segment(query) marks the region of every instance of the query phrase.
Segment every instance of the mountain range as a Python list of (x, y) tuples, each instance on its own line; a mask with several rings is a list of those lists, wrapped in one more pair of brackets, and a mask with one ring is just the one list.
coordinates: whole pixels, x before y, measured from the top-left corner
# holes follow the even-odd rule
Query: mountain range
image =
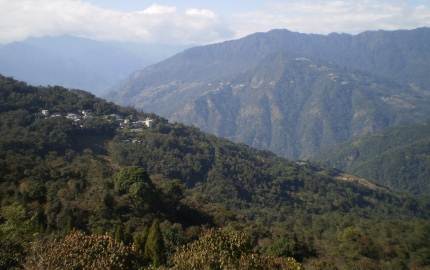
[(109, 99), (124, 105), (130, 105), (145, 111), (157, 113), (171, 120), (197, 126), (205, 131), (261, 149), (269, 150), (285, 157), (307, 159), (314, 157), (324, 149), (360, 136), (383, 130), (388, 127), (409, 123), (421, 123), (428, 119), (430, 104), (430, 28), (421, 28), (413, 30), (363, 32), (357, 35), (339, 34), (320, 35), (295, 33), (287, 30), (275, 30), (265, 33), (257, 33), (241, 39), (189, 49), (157, 64), (136, 72), (117, 89), (109, 95)]
[(98, 95), (103, 95), (131, 73), (136, 70), (157, 62), (185, 48), (180, 46), (154, 45), (147, 45), (134, 43), (108, 42), (98, 41), (71, 36), (60, 36), (54, 37), (29, 38), (23, 41), (0, 45), (0, 73), (37, 85), (60, 85), (72, 88), (89, 90)]

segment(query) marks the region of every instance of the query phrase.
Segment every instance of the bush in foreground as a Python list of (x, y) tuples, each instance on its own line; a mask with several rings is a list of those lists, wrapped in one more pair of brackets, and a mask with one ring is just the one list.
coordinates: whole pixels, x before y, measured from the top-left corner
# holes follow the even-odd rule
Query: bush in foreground
[(253, 270), (279, 269), (286, 270), (301, 270), (303, 267), (292, 258), (285, 258), (261, 255), (253, 252), (251, 243), (248, 237), (242, 233), (218, 229), (209, 231), (198, 240), (182, 247), (173, 255), (172, 262), (175, 270), (213, 270), (230, 269)]
[(56, 269), (73, 270), (80, 269), (84, 270), (89, 269), (109, 269), (113, 270), (132, 269), (135, 267), (136, 259), (133, 249), (121, 243), (116, 241), (110, 235), (86, 235), (77, 231), (73, 231), (64, 238), (59, 240), (42, 241), (34, 243), (31, 252), (30, 256), (28, 256), (24, 266), (25, 269), (40, 270), (52, 270)]

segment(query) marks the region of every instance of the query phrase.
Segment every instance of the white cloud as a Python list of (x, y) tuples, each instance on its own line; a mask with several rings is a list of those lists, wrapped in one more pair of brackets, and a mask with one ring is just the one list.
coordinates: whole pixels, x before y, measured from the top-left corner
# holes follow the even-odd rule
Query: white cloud
[(187, 9), (186, 11), (186, 15), (190, 16), (194, 16), (207, 18), (214, 19), (216, 18), (216, 14), (210, 10), (206, 9)]
[(368, 30), (372, 30), (383, 29), (387, 30), (413, 28), (424, 26), (430, 26), (430, 7), (422, 5), (420, 6), (414, 6), (403, 0), (292, 0), (287, 1), (271, 1), (264, 9), (256, 11), (238, 14), (233, 17), (232, 21), (234, 25), (236, 36), (241, 36), (258, 31), (267, 31), (274, 28), (286, 28), (291, 30), (309, 33), (324, 33), (337, 32), (356, 33)]
[(118, 40), (181, 44), (206, 43), (225, 39), (231, 37), (231, 31), (219, 21), (214, 12), (202, 9), (190, 9), (184, 12), (180, 12), (173, 6), (166, 6), (154, 4), (141, 11), (125, 12), (102, 8), (79, 0), (0, 0), (0, 43), (4, 43), (21, 40), (30, 37), (36, 37), (50, 35), (60, 35), (67, 34), (101, 40)]
[(430, 5), (413, 5), (406, 0), (269, 0), (264, 7), (258, 10), (230, 15), (219, 16), (213, 10), (192, 8), (181, 10), (174, 6), (153, 4), (142, 10), (128, 12), (98, 7), (83, 0), (0, 0), (0, 43), (22, 40), (28, 37), (36, 37), (50, 35), (60, 35), (67, 34), (101, 40), (139, 41), (144, 42), (176, 44), (196, 44), (209, 43), (242, 36), (259, 31), (267, 31), (274, 28), (285, 28), (296, 31), (311, 33), (321, 33), (338, 32), (357, 33), (365, 30), (411, 28), (422, 26), (430, 26)]
[(142, 14), (159, 15), (169, 14), (176, 13), (176, 7), (172, 6), (164, 6), (156, 4), (154, 4), (142, 11)]

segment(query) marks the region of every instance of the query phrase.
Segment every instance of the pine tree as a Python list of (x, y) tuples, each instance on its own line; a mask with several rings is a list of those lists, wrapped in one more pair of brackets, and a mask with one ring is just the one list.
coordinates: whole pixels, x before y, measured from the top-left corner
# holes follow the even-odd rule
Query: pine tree
[(45, 232), (45, 231), (47, 228), (47, 223), (46, 216), (41, 208), (38, 208), (35, 214), (31, 219), (33, 224), (34, 229), (38, 232)]
[(75, 226), (74, 225), (74, 219), (72, 214), (69, 210), (66, 214), (64, 220), (65, 218), (65, 223), (64, 228), (63, 228), (65, 232), (69, 232), (72, 231)]
[(123, 233), (123, 243), (127, 245), (130, 245), (132, 243), (133, 239), (132, 230), (130, 226), (128, 225), (127, 225), (124, 230)]
[(115, 224), (114, 231), (114, 239), (118, 242), (119, 242), (123, 243), (124, 241), (124, 231), (122, 226), (118, 224), (116, 226)]
[(135, 247), (138, 254), (143, 257), (145, 252), (145, 246), (148, 238), (149, 230), (149, 229), (146, 225), (143, 230), (139, 232), (136, 233), (133, 238), (133, 242)]
[(165, 262), (165, 248), (163, 238), (161, 231), (159, 222), (158, 220), (154, 220), (149, 231), (148, 237), (145, 246), (144, 257), (151, 262), (153, 266), (157, 267), (161, 265)]

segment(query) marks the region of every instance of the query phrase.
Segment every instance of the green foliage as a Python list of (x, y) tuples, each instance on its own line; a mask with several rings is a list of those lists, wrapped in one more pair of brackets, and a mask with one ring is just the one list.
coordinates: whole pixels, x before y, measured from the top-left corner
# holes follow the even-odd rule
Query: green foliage
[(174, 254), (173, 263), (178, 269), (220, 269), (233, 266), (238, 267), (239, 261), (242, 253), (250, 253), (252, 248), (250, 239), (243, 234), (237, 232), (216, 230), (212, 230), (205, 234), (198, 240), (187, 245)]
[(22, 205), (16, 203), (11, 205), (3, 207), (0, 212), (1, 216), (5, 221), (0, 225), (0, 239), (17, 240), (21, 240), (28, 239), (33, 231), (33, 227), (32, 226), (31, 221), (25, 209)]
[(158, 220), (154, 220), (149, 230), (145, 245), (144, 258), (150, 261), (153, 266), (157, 267), (165, 263), (166, 259), (166, 254), (163, 237), (160, 228), (160, 224)]
[(318, 261), (311, 264), (313, 265), (311, 266), (313, 270), (339, 270), (333, 262), (322, 261)]
[(145, 248), (148, 237), (149, 232), (149, 228), (147, 227), (143, 227), (145, 228), (141, 231), (135, 233), (133, 238), (133, 242), (135, 249), (137, 253), (142, 258), (144, 258)]
[(303, 239), (299, 240), (296, 235), (292, 234), (294, 235), (289, 235), (277, 238), (269, 248), (268, 253), (271, 255), (278, 257), (292, 257), (302, 262), (305, 258), (314, 256), (315, 255), (314, 251), (309, 249), (309, 247)]
[(44, 184), (39, 182), (33, 181), (32, 182), (24, 183), (21, 186), (21, 192), (23, 196), (25, 201), (30, 202), (35, 201), (42, 202), (45, 200), (46, 196), (46, 188)]
[(339, 250), (343, 255), (343, 256), (347, 257), (351, 259), (357, 259), (362, 257), (377, 258), (379, 257), (378, 254), (379, 251), (375, 245), (372, 239), (362, 233), (358, 228), (352, 226), (346, 228), (341, 232), (339, 234), (339, 240), (340, 244), (339, 246)]
[(114, 270), (135, 269), (136, 265), (136, 258), (134, 252), (131, 248), (126, 246), (107, 235), (86, 235), (77, 231), (73, 231), (62, 239), (34, 243), (30, 255), (28, 256), (24, 266), (25, 269), (46, 270), (62, 269), (66, 270), (83, 269), (110, 269)]
[(408, 192), (419, 195), (426, 195), (430, 189), (430, 183), (428, 180), (430, 177), (430, 124), (425, 124), (421, 125), (416, 125), (404, 126), (388, 129), (380, 133), (357, 138), (347, 143), (337, 146), (321, 155), (319, 158), (323, 163), (352, 173), (366, 178), (375, 180), (376, 182), (402, 192)]
[[(294, 163), (264, 152), (223, 140), (179, 124), (170, 124), (165, 120), (152, 115), (156, 122), (152, 128), (137, 132), (114, 128), (111, 122), (106, 121), (105, 114), (114, 113), (132, 118), (144, 118), (148, 115), (129, 109), (121, 108), (82, 92), (70, 91), (60, 88), (35, 88), (0, 76), (0, 228), (0, 242), (18, 244), (11, 247), (10, 257), (1, 255), (7, 263), (23, 262), (18, 245), (27, 253), (30, 242), (65, 234), (76, 228), (94, 234), (113, 234), (114, 242), (122, 245), (134, 242), (139, 267), (167, 262), (167, 268), (176, 249), (197, 239), (200, 232), (208, 227), (227, 227), (248, 232), (252, 237), (252, 251), (236, 258), (235, 263), (248, 268), (273, 265), (273, 269), (289, 262), (276, 256), (294, 256), (306, 263), (332, 257), (334, 265), (341, 269), (359, 262), (364, 265), (377, 265), (382, 269), (406, 269), (410, 267), (428, 267), (428, 245), (425, 226), (428, 222), (428, 201), (419, 201), (368, 185), (337, 180), (337, 172), (323, 169), (310, 163)], [(39, 110), (47, 108), (53, 112), (78, 112), (83, 109), (92, 110), (95, 118), (81, 127), (64, 118), (43, 118)], [(359, 232), (357, 237), (344, 237), (342, 231), (352, 226)], [(157, 218), (161, 223), (145, 235), (145, 224), (152, 224)], [(348, 253), (344, 257), (339, 251), (338, 246), (344, 246)], [(49, 246), (39, 250), (55, 250)], [(134, 138), (141, 143), (132, 143)], [(148, 260), (142, 260), (146, 253)]]
[(182, 225), (178, 223), (171, 224), (173, 223), (166, 221), (165, 221), (159, 225), (163, 233), (164, 244), (166, 249), (166, 252), (169, 258), (174, 252), (175, 252), (177, 248), (187, 243), (191, 237), (187, 237), (184, 230)]
[(421, 267), (430, 265), (430, 246), (429, 242), (430, 236), (430, 224), (421, 224), (423, 223), (417, 225), (412, 233), (412, 240), (413, 238), (412, 244), (410, 248), (415, 251), (412, 256), (412, 260), (414, 264)]
[(174, 255), (172, 260), (174, 265), (173, 269), (183, 270), (188, 269), (192, 270), (203, 269), (211, 270), (232, 269), (248, 269), (259, 270), (270, 269), (299, 270), (303, 268), (293, 258), (276, 258), (253, 253), (250, 240), (245, 234), (233, 231), (221, 230), (210, 230), (198, 240), (187, 245), (179, 249)]
[(123, 227), (123, 226), (116, 224), (118, 225), (115, 225), (114, 229), (114, 233), (113, 238), (114, 236), (115, 241), (120, 242), (124, 242), (125, 238)]
[(18, 268), (25, 257), (24, 248), (19, 242), (3, 239), (0, 243), (0, 269), (13, 269)]
[(152, 184), (146, 171), (140, 168), (136, 167), (132, 167), (128, 168), (125, 168), (116, 173), (114, 177), (115, 190), (120, 193), (124, 194), (129, 192), (131, 188), (134, 190), (139, 188), (135, 187), (132, 188), (133, 184), (139, 183), (146, 184), (147, 184), (149, 188), (153, 188)]

